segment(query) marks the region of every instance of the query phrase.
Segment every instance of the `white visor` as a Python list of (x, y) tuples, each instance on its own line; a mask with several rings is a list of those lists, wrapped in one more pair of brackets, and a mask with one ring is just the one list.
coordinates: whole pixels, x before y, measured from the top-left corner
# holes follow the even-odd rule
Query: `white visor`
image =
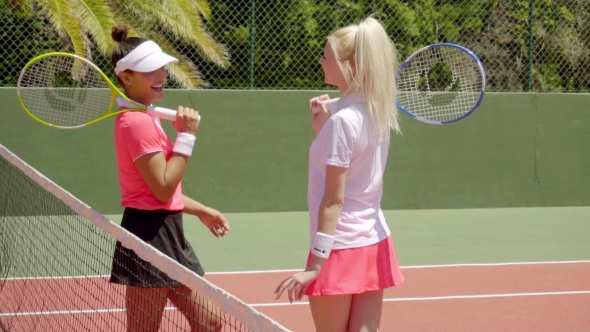
[(161, 48), (153, 41), (146, 41), (138, 46), (131, 52), (117, 62), (115, 72), (117, 75), (121, 72), (129, 69), (138, 72), (151, 72), (159, 69), (170, 63), (177, 63), (179, 60), (163, 52)]

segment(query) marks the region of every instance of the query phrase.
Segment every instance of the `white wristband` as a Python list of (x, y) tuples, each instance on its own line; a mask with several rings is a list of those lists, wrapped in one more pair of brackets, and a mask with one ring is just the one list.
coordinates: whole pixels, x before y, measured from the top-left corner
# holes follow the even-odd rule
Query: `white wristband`
[(324, 258), (328, 258), (332, 249), (334, 241), (334, 237), (320, 232), (317, 232), (313, 239), (311, 249), (313, 254), (319, 257)]
[(193, 148), (196, 140), (196, 136), (189, 134), (185, 132), (181, 132), (177, 135), (173, 151), (174, 152), (191, 157)]

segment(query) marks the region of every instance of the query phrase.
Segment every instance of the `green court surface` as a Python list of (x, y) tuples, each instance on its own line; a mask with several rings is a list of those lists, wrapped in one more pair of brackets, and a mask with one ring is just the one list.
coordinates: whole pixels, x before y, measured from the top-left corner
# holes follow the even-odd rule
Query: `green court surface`
[[(399, 262), (404, 266), (474, 263), (485, 263), (590, 260), (590, 207), (562, 207), (558, 208), (509, 208), (454, 210), (384, 211), (391, 230)], [(215, 238), (194, 216), (185, 216), (185, 231), (207, 272), (235, 271), (249, 271), (303, 268), (306, 261), (309, 242), (309, 225), (307, 212), (291, 212), (287, 213), (226, 213), (231, 229), (225, 238)], [(119, 223), (120, 215), (108, 215), (111, 220)]]
[[(402, 266), (522, 262), (544, 262), (590, 260), (590, 239), (588, 231), (590, 227), (590, 207), (563, 207), (559, 208), (510, 208), (454, 210), (414, 210), (384, 211), (392, 234), (399, 261)], [(195, 216), (185, 215), (184, 227), (187, 237), (197, 253), (206, 271), (216, 272), (304, 269), (309, 245), (309, 231), (308, 214), (304, 212), (281, 213), (226, 213), (231, 229), (225, 238), (215, 238)], [(115, 238), (78, 216), (32, 216), (8, 217), (3, 220), (4, 225), (12, 229), (9, 233), (11, 238), (4, 238), (4, 246), (9, 245), (10, 259), (14, 259), (17, 267), (8, 271), (7, 277), (35, 277), (93, 275), (109, 275)], [(106, 215), (115, 222), (120, 223), (121, 215)], [(38, 262), (52, 262), (48, 266)]]

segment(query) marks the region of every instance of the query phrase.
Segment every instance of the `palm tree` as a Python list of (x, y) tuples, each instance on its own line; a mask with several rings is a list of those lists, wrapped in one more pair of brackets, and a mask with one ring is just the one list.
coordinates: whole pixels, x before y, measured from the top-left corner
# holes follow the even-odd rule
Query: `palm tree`
[(100, 59), (108, 59), (115, 45), (111, 38), (111, 30), (114, 25), (124, 23), (131, 27), (130, 35), (137, 35), (151, 39), (158, 43), (164, 51), (180, 59), (180, 63), (169, 67), (170, 75), (183, 88), (193, 88), (207, 85), (201, 76), (194, 62), (202, 58), (224, 68), (229, 67), (229, 57), (227, 49), (206, 32), (203, 20), (211, 18), (211, 8), (206, 0), (9, 0), (13, 6), (19, 8), (28, 19), (39, 15), (50, 23), (52, 28), (64, 42), (69, 51), (92, 61)]

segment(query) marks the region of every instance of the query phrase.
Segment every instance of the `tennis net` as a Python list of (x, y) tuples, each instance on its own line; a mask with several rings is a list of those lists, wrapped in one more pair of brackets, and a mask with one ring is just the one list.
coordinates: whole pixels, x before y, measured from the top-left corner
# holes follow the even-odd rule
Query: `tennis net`
[[(53, 182), (0, 144), (0, 331), (58, 331), (62, 332), (85, 331), (128, 331), (129, 326), (138, 331), (289, 331), (279, 324), (239, 299), (194, 273), (158, 251), (87, 205)], [(181, 286), (168, 288), (130, 288), (109, 282), (112, 267), (127, 268), (133, 260), (155, 267), (164, 273), (156, 277), (176, 282)], [(113, 262), (117, 242), (130, 251), (126, 258)], [(155, 269), (145, 268), (148, 274)]]

